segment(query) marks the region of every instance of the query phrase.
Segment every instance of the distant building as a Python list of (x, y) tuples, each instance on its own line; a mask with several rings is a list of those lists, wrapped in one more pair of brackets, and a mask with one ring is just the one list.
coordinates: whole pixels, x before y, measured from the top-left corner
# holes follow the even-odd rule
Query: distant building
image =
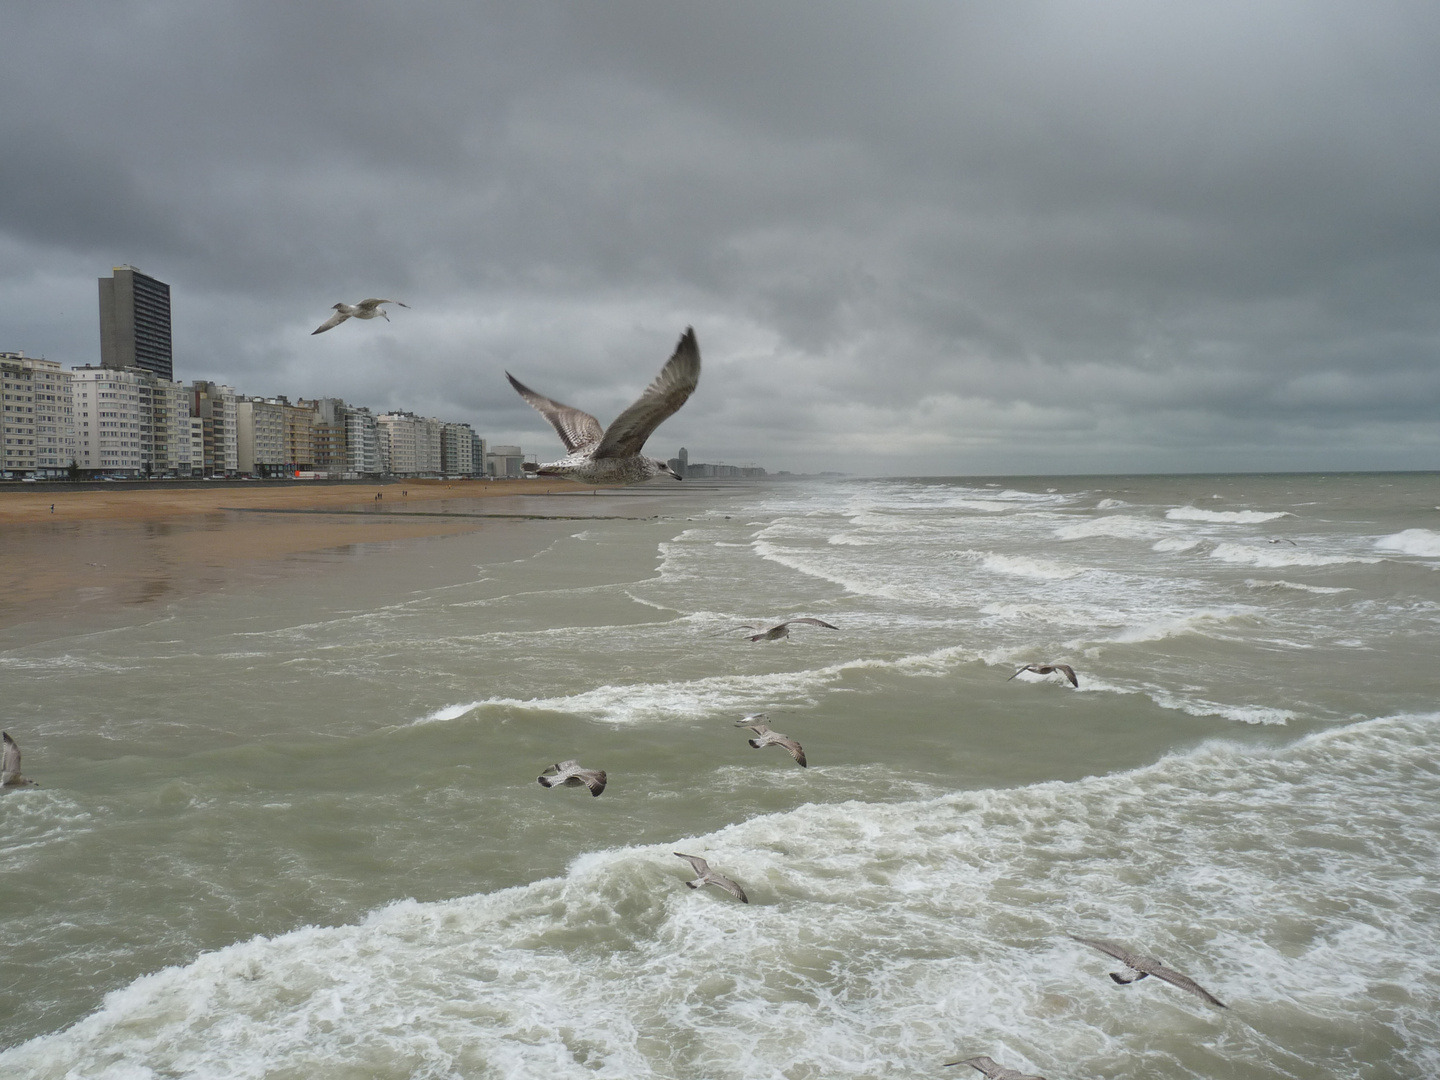
[(237, 470), (243, 474), (264, 477), (280, 476), (286, 474), (289, 461), (287, 455), (285, 405), (282, 399), (265, 399), (241, 396), (236, 401)]
[(486, 475), (485, 467), (487, 451), (487, 441), (472, 432), (471, 436), (472, 442), (472, 451), (473, 475), (482, 476)]
[(234, 388), (208, 381), (198, 380), (190, 384), (192, 396), (192, 415), (201, 418), (203, 436), (202, 453), (199, 463), (202, 476), (226, 476), (238, 472), (238, 436), (236, 410), (237, 396)]
[(445, 476), (470, 476), (476, 473), (473, 449), (475, 436), (472, 428), (466, 423), (444, 423), (442, 434), (442, 471)]
[(510, 478), (524, 476), (522, 467), (524, 456), (520, 446), (497, 445), (490, 448), (485, 455), (485, 475), (500, 478)]
[(118, 370), (136, 366), (166, 380), (173, 379), (170, 289), (167, 284), (142, 273), (133, 266), (123, 265), (113, 268), (112, 278), (98, 278), (101, 357), (101, 367)]
[(384, 471), (379, 446), (379, 435), (377, 419), (369, 409), (364, 407), (347, 407), (344, 413), (345, 435), (346, 472), (360, 476), (381, 475)]
[(0, 380), (4, 407), (0, 414), (0, 471), (48, 478), (63, 477), (75, 459), (75, 434), (70, 375), (59, 362), (27, 356), (22, 352), (0, 352)]
[(153, 375), (139, 368), (113, 369), (86, 365), (72, 370), (72, 397), (75, 417), (78, 465), (84, 471), (135, 476), (150, 475), (154, 470), (153, 407), (156, 381)]

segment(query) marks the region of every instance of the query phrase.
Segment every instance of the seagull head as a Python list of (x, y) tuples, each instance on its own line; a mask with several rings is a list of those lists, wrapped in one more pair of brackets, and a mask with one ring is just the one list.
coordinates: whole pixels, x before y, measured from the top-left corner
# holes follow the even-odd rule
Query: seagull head
[(649, 459), (654, 463), (657, 468), (659, 474), (665, 474), (670, 476), (677, 480), (683, 480), (683, 477), (670, 466), (666, 461), (656, 458)]

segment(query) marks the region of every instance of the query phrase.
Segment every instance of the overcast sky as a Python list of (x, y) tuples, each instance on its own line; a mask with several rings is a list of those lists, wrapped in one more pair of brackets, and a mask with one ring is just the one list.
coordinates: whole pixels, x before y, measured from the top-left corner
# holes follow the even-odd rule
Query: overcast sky
[[(505, 383), (503, 372), (607, 422), (654, 376), (687, 324), (696, 327), (705, 369), (693, 399), (650, 440), (650, 453), (779, 469), (887, 474), (1440, 468), (1440, 6), (1430, 2), (821, 2), (247, 2), (9, 0), (0, 50), (0, 347), (77, 365), (100, 362), (96, 279), (124, 262), (171, 284), (177, 379), (213, 378), (253, 395), (323, 396), (471, 422), (483, 437), (555, 456), (559, 440)], [(396, 297), (413, 309), (311, 336), (336, 301)]]

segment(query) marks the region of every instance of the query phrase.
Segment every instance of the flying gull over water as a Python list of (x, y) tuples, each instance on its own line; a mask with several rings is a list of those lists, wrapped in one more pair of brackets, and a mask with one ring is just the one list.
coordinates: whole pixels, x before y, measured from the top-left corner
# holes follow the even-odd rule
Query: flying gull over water
[(607, 781), (606, 774), (603, 770), (584, 769), (575, 759), (557, 763), (547, 767), (537, 779), (539, 784), (547, 788), (558, 786), (585, 786), (594, 797), (598, 797), (605, 789)]
[(21, 776), (21, 753), (18, 746), (8, 733), (0, 732), (0, 789), (14, 787), (32, 786), (37, 785), (36, 781)]
[(1042, 675), (1047, 675), (1058, 672), (1064, 676), (1072, 686), (1078, 688), (1078, 679), (1074, 670), (1069, 664), (1028, 664), (1016, 671), (1007, 681), (1012, 680), (1020, 674), (1027, 671)]
[(684, 883), (689, 887), (697, 890), (706, 885), (714, 885), (724, 890), (741, 901), (748, 904), (748, 899), (744, 891), (735, 881), (711, 870), (706, 860), (697, 856), (674, 852), (675, 856), (688, 860), (697, 875), (696, 879)]
[(1031, 1074), (1024, 1074), (1016, 1070), (1001, 1065), (988, 1056), (981, 1055), (957, 1061), (945, 1063), (946, 1067), (958, 1065), (968, 1065), (982, 1073), (990, 1080), (1045, 1080), (1045, 1078)]
[(1118, 984), (1124, 985), (1138, 981), (1152, 975), (1199, 997), (1221, 1008), (1228, 1007), (1193, 980), (1182, 974), (1169, 968), (1157, 959), (1136, 953), (1122, 945), (1102, 940), (1090, 939), (1070, 934), (1071, 939), (1091, 946), (1122, 962), (1136, 974), (1110, 972), (1110, 977)]
[(658, 426), (681, 407), (698, 385), (701, 366), (700, 355), (693, 328), (687, 328), (669, 361), (642, 395), (603, 430), (595, 416), (555, 401), (531, 390), (507, 372), (506, 376), (517, 393), (552, 424), (568, 454), (557, 461), (542, 464), (524, 463), (525, 471), (590, 484), (631, 484), (643, 482), (662, 474), (682, 479), (665, 461), (640, 454), (645, 443)]
[(768, 727), (768, 713), (751, 713), (736, 722), (736, 727), (747, 727), (755, 733), (757, 737), (747, 740), (751, 747), (758, 749), (773, 745), (783, 747), (801, 767), (807, 767), (806, 757), (800, 744), (787, 736), (773, 731)]
[(389, 316), (380, 305), (391, 303), (408, 309), (409, 305), (394, 300), (374, 298), (368, 298), (355, 305), (337, 303), (333, 305), (334, 315), (312, 332), (312, 336), (329, 330), (352, 318), (367, 320), (380, 316), (389, 322)]
[[(838, 630), (839, 628), (820, 619), (807, 617), (786, 621), (759, 632), (749, 637), (750, 641), (789, 639), (790, 634), (789, 626), (802, 624)], [(755, 625), (743, 624), (735, 629), (760, 630)]]

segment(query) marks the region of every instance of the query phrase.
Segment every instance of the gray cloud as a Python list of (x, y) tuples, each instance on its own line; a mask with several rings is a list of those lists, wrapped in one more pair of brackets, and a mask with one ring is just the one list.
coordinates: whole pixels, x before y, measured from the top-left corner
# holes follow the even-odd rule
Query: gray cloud
[[(471, 421), (487, 436), (544, 450), (554, 439), (502, 381), (504, 369), (607, 420), (654, 375), (684, 325), (696, 325), (707, 363), (699, 394), (657, 434), (653, 450), (781, 468), (900, 472), (1436, 467), (1440, 392), (1440, 128), (1440, 12), (1425, 4), (902, 4), (440, 3), (401, 9), (375, 3), (20, 3), (0, 50), (0, 139), (0, 346), (82, 364), (99, 356), (94, 278), (125, 261), (172, 283), (179, 374), (224, 379), (251, 393), (325, 394)], [(388, 294), (413, 304), (389, 325), (350, 325), (310, 338), (332, 302)]]

